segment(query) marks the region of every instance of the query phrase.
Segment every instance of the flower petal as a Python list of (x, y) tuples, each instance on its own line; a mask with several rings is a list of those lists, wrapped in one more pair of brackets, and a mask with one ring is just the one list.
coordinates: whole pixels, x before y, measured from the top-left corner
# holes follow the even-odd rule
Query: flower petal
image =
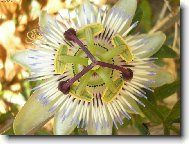
[[(41, 57), (50, 56), (48, 55), (53, 54), (51, 50), (45, 49), (39, 49), (41, 50), (35, 49), (29, 49), (25, 50), (19, 51), (14, 54), (11, 55), (12, 62), (13, 61), (17, 63), (30, 70), (35, 67), (35, 64), (39, 63), (42, 61), (38, 58)], [(45, 53), (45, 54), (43, 53), (44, 51)]]
[(137, 57), (142, 58), (149, 57), (156, 53), (162, 46), (166, 39), (166, 37), (164, 33), (160, 32), (155, 32), (157, 33), (149, 34), (143, 34), (135, 37), (134, 41), (140, 39), (142, 39), (141, 43), (140, 43), (135, 46), (141, 46), (132, 52), (136, 55), (138, 53)]
[(153, 87), (159, 87), (165, 84), (171, 83), (175, 80), (172, 74), (166, 71), (167, 70), (159, 69), (156, 73), (156, 74), (153, 78), (152, 80), (154, 80), (154, 83), (153, 83), (148, 86)]
[(173, 75), (165, 69), (160, 67), (159, 66), (155, 64), (151, 64), (152, 68), (152, 72), (156, 74), (154, 75), (155, 74), (151, 75), (143, 75), (143, 78), (147, 78), (149, 81), (145, 82), (142, 83), (148, 87), (157, 87), (161, 86), (165, 84), (172, 83), (175, 79)]
[(87, 0), (84, 0), (84, 1), (80, 7), (79, 10), (79, 18), (81, 25), (85, 25), (89, 22), (92, 23), (92, 19), (91, 19), (92, 17), (94, 21), (96, 19), (96, 15), (95, 10), (92, 4), (89, 4), (91, 3)]
[(103, 128), (99, 126), (97, 128), (95, 124), (91, 124), (93, 123), (90, 121), (87, 129), (88, 135), (112, 135), (113, 120), (112, 122), (111, 118), (109, 118), (109, 125), (104, 124), (103, 126), (105, 126)]
[(42, 29), (42, 27), (47, 27), (49, 24), (49, 22), (54, 23), (54, 19), (49, 15), (48, 15), (46, 11), (42, 11), (39, 17), (39, 25)]
[(35, 128), (41, 124), (45, 121), (49, 119), (54, 113), (50, 113), (49, 110), (52, 105), (54, 102), (54, 101), (49, 104), (50, 105), (44, 106), (37, 100), (37, 95), (38, 97), (40, 93), (41, 94), (42, 91), (41, 90), (37, 90), (32, 94), (26, 103), (23, 107), (19, 112), (16, 117), (13, 124), (14, 131), (16, 135), (25, 135), (32, 131)]
[(55, 116), (54, 125), (54, 134), (57, 135), (68, 135), (74, 130), (77, 125), (76, 123), (71, 123), (73, 117), (74, 111), (72, 111), (70, 115), (63, 120), (62, 113), (62, 111), (58, 111)]
[(11, 58), (13, 61), (19, 64), (28, 69), (31, 69), (31, 65), (30, 64), (34, 63), (35, 60), (35, 62), (38, 61), (33, 59), (33, 60), (32, 60), (28, 57), (33, 55), (32, 52), (33, 51), (26, 50), (22, 50), (24, 51), (20, 51), (12, 55)]
[(130, 105), (130, 107), (128, 107), (128, 105), (125, 107), (126, 111), (130, 114), (138, 114), (143, 117), (144, 117), (144, 115), (141, 110), (138, 103), (136, 102), (137, 101), (132, 98), (127, 94), (128, 95), (123, 95), (123, 96), (125, 99)]
[(137, 6), (137, 0), (119, 0), (112, 8), (110, 11), (110, 14), (112, 10), (113, 12), (113, 9), (117, 9), (117, 12), (121, 11), (125, 13), (124, 14), (130, 17), (130, 18), (126, 24), (123, 29), (123, 31), (125, 31), (129, 28), (135, 13)]

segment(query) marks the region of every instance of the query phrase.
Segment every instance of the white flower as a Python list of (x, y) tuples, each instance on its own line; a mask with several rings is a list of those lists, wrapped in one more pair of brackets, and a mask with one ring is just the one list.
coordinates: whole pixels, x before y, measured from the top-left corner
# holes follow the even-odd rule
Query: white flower
[(26, 134), (53, 115), (55, 115), (54, 128), (54, 134), (59, 135), (63, 135), (70, 134), (77, 126), (83, 128), (87, 129), (88, 134), (99, 134), (110, 135), (112, 132), (112, 125), (114, 124), (116, 128), (118, 124), (122, 125), (124, 118), (131, 119), (129, 113), (141, 113), (137, 103), (144, 105), (138, 98), (146, 98), (144, 89), (154, 91), (150, 87), (160, 86), (170, 80), (169, 76), (164, 78), (157, 76), (163, 72), (152, 62), (156, 58), (151, 58), (161, 47), (167, 37), (161, 31), (153, 34), (129, 35), (129, 33), (138, 23), (131, 24), (137, 5), (137, 0), (120, 0), (109, 11), (100, 9), (96, 11), (95, 7), (86, 1), (81, 7), (79, 11), (76, 11), (76, 19), (67, 19), (59, 15), (62, 20), (54, 19), (42, 11), (39, 21), (40, 29), (43, 38), (36, 40), (33, 44), (38, 48), (22, 51), (13, 56), (14, 60), (31, 70), (32, 75), (30, 77), (31, 81), (41, 80), (44, 82), (32, 90), (35, 90), (25, 105), (17, 115), (14, 124), (14, 129), (16, 134)]

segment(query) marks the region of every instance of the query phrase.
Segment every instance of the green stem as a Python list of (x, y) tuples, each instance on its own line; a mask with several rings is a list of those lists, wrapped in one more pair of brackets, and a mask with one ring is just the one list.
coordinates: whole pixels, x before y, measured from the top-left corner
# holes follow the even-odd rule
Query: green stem
[(164, 135), (170, 135), (170, 131), (169, 126), (165, 123), (163, 123), (164, 127)]

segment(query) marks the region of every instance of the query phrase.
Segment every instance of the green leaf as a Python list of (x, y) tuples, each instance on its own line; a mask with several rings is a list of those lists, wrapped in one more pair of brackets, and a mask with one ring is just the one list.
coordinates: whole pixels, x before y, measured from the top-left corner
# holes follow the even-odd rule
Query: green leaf
[(21, 83), (22, 86), (21, 93), (26, 101), (30, 95), (31, 90), (31, 86), (29, 85), (33, 82), (28, 82), (27, 80), (23, 80)]
[(0, 124), (2, 124), (7, 120), (12, 117), (12, 116), (11, 112), (6, 112), (8, 113), (1, 114), (0, 117)]
[(172, 126), (172, 123), (178, 120), (179, 118), (180, 120), (180, 99), (179, 99), (172, 109), (170, 113), (168, 115), (164, 122), (164, 135), (170, 135), (170, 130), (175, 127)]
[(166, 105), (158, 105), (157, 108), (161, 113), (163, 115), (164, 119), (166, 118), (168, 113), (170, 113), (171, 109), (170, 111), (170, 107), (169, 109)]
[(41, 129), (36, 132), (35, 131), (35, 135), (53, 135), (51, 133), (44, 129)]
[(172, 45), (174, 40), (174, 34), (170, 35), (167, 35), (167, 38), (165, 42), (165, 45)]
[(135, 127), (139, 130), (142, 135), (148, 135), (149, 133), (148, 129), (144, 124), (140, 123), (138, 124), (136, 124)]
[(149, 31), (151, 29), (152, 25), (152, 10), (148, 0), (142, 0), (140, 4), (140, 7), (143, 11), (143, 17), (141, 23), (143, 26), (145, 30), (145, 31)]
[(171, 130), (175, 132), (179, 135), (180, 135), (180, 128), (178, 128), (172, 125), (170, 128)]
[(172, 49), (169, 47), (165, 45), (163, 45), (161, 49), (160, 47), (160, 49), (156, 54), (155, 53), (153, 57), (162, 58), (176, 58), (177, 56), (176, 52)]
[(143, 118), (139, 115), (134, 115), (134, 117), (132, 118), (134, 126), (139, 130), (142, 135), (148, 135), (149, 133), (148, 127), (146, 126), (145, 126), (144, 122), (144, 118)]
[(4, 135), (15, 135), (14, 132), (13, 127), (10, 128), (6, 131), (3, 133), (1, 134)]
[(161, 124), (163, 120), (163, 116), (160, 111), (158, 111), (157, 107), (153, 104), (147, 100), (143, 98), (140, 98), (140, 100), (144, 103), (145, 107), (144, 107), (140, 105), (139, 106), (144, 115), (148, 118), (151, 122), (159, 124), (160, 122)]
[(139, 26), (143, 16), (143, 12), (141, 8), (140, 6), (139, 9), (138, 7), (134, 16), (133, 21), (134, 22), (138, 21), (137, 27), (136, 27), (130, 31), (128, 35), (133, 34), (134, 34)]
[(168, 116), (167, 117), (165, 121), (167, 123), (171, 124), (176, 120), (180, 118), (180, 106), (181, 108), (180, 103), (180, 99), (179, 99), (172, 109)]
[(125, 128), (130, 124), (131, 124), (131, 120), (126, 118), (124, 118), (123, 121), (123, 125), (118, 125), (118, 129)]
[(162, 60), (164, 59), (158, 59), (154, 61), (155, 64), (161, 67), (165, 66), (167, 64)]
[(162, 100), (167, 97), (173, 94), (179, 90), (180, 86), (180, 81), (174, 81), (173, 83), (167, 84), (164, 85), (159, 87), (154, 90), (154, 94), (153, 94), (156, 100)]
[(117, 128), (113, 125), (112, 130), (112, 135), (118, 135), (118, 133), (116, 132), (118, 132)]
[(140, 22), (142, 20), (143, 12), (141, 8), (139, 7), (136, 11), (135, 15), (133, 19), (133, 22), (138, 21)]
[(78, 135), (87, 135), (87, 131), (84, 129), (79, 128), (78, 131)]

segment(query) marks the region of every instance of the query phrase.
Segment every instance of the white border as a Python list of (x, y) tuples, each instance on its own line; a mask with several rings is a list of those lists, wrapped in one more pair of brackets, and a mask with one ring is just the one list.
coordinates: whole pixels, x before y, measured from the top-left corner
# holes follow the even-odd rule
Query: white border
[(88, 143), (93, 144), (107, 144), (105, 143), (112, 144), (118, 143), (122, 144), (126, 144), (130, 143), (135, 144), (183, 144), (189, 144), (189, 110), (189, 104), (186, 103), (189, 102), (189, 90), (189, 78), (188, 80), (189, 72), (189, 68), (187, 64), (188, 62), (189, 64), (189, 33), (188, 29), (189, 25), (189, 13), (189, 0), (181, 0), (182, 16), (183, 21), (182, 28), (182, 44), (181, 42), (182, 50), (182, 85), (181, 89), (182, 91), (182, 122), (183, 128), (181, 137), (159, 137), (161, 136), (155, 137), (148, 136), (144, 137), (131, 137), (133, 136), (127, 137), (75, 137), (44, 137), (28, 137), (21, 136), (23, 137), (18, 137), (0, 136), (0, 144), (39, 144), (37, 143), (44, 144), (52, 144), (50, 143), (57, 144), (61, 144), (69, 142), (79, 144), (84, 144)]

